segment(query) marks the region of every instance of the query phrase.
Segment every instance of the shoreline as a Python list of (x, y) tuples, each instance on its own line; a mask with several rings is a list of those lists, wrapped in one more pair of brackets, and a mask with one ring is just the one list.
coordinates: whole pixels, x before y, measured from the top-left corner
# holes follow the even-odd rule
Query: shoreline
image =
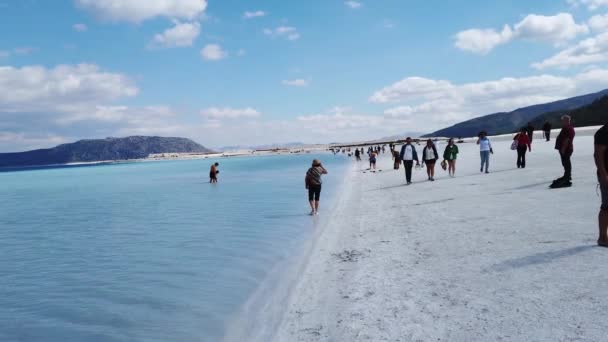
[(310, 236), (306, 238), (293, 254), (275, 265), (258, 288), (243, 305), (234, 318), (227, 322), (225, 335), (221, 342), (266, 342), (273, 341), (280, 326), (287, 315), (287, 308), (296, 291), (296, 287), (301, 279), (301, 272), (305, 270), (313, 256), (313, 252), (320, 239), (330, 227), (336, 210), (344, 199), (343, 193), (347, 192), (355, 171), (350, 159), (347, 159), (343, 179), (334, 189), (335, 193), (330, 200), (321, 204), (321, 215), (312, 217), (311, 227), (313, 231)]
[[(548, 184), (563, 170), (551, 143), (535, 138), (528, 168), (520, 170), (514, 167), (515, 155), (510, 149), (510, 140), (496, 139), (490, 175), (479, 174), (479, 147), (470, 143), (462, 144), (457, 176), (453, 180), (438, 168), (436, 182), (423, 181), (424, 171), (416, 170), (412, 187), (404, 186), (403, 166), (399, 171), (392, 170), (392, 161), (385, 155), (379, 159), (380, 173), (354, 172), (330, 219), (315, 240), (308, 258), (296, 272), (298, 276), (283, 309), (284, 315), (275, 333), (267, 341), (282, 342), (357, 341), (523, 341), (602, 340), (608, 325), (599, 313), (608, 303), (608, 292), (602, 288), (608, 277), (597, 265), (608, 262), (607, 250), (595, 246), (598, 199), (593, 196), (596, 182), (592, 156), (592, 130), (582, 130), (575, 141), (574, 170), (574, 187), (549, 191)], [(368, 168), (363, 161), (358, 168)]]

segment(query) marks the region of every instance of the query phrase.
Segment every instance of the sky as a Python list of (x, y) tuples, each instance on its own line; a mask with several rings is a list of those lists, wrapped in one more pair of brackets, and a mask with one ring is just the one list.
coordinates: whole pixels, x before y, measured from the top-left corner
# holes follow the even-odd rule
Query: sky
[(0, 0), (0, 153), (48, 147), (81, 139), (146, 135), (188, 137), (208, 147), (298, 142), (309, 143), (352, 142), (414, 132), (431, 132), (474, 117), (608, 89), (608, 0), (348, 0), (53, 0)]

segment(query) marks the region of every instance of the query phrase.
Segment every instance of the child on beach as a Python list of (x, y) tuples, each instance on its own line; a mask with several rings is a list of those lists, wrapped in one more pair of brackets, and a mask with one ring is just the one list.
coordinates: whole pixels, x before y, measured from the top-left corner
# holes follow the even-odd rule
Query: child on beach
[(448, 143), (444, 151), (443, 159), (448, 162), (448, 169), (450, 177), (455, 177), (456, 164), (457, 156), (459, 152), (458, 147), (454, 142), (454, 138), (451, 138)]
[(308, 169), (305, 179), (305, 186), (308, 191), (308, 195), (311, 211), (310, 215), (317, 215), (318, 213), (320, 196), (322, 184), (322, 175), (328, 173), (319, 160), (315, 159), (312, 163), (312, 167)]

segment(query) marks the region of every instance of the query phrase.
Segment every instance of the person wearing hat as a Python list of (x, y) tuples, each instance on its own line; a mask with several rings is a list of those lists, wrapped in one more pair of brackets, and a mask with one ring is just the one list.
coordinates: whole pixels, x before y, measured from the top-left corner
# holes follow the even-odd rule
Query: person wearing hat
[(400, 154), (400, 160), (402, 160), (404, 165), (407, 185), (412, 184), (411, 177), (412, 179), (412, 171), (415, 160), (417, 166), (420, 165), (416, 149), (414, 145), (412, 145), (412, 140), (409, 136), (406, 139), (406, 144), (402, 146)]
[(318, 159), (314, 159), (312, 162), (312, 166), (308, 170), (306, 174), (305, 181), (305, 185), (308, 192), (309, 203), (311, 208), (311, 212), (310, 215), (317, 215), (319, 207), (320, 196), (322, 184), (322, 175), (328, 173), (326, 169), (322, 165)]

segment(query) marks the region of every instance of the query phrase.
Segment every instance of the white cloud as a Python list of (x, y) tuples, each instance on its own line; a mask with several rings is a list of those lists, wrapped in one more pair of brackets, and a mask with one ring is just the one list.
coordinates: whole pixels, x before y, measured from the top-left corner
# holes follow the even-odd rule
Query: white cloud
[(178, 21), (174, 21), (175, 26), (166, 30), (160, 34), (156, 34), (153, 41), (155, 45), (171, 48), (172, 47), (185, 47), (192, 46), (195, 39), (200, 35), (200, 24), (197, 22), (188, 22), (182, 23)]
[(9, 67), (0, 67), (0, 111), (7, 112), (46, 111), (69, 112), (84, 105), (88, 105), (115, 100), (124, 97), (129, 97), (137, 95), (139, 90), (129, 78), (121, 74), (105, 72), (95, 65), (89, 64), (73, 65), (60, 65), (50, 69), (40, 66), (26, 66), (21, 68)]
[(10, 57), (8, 56), (10, 56), (10, 52), (9, 51), (1, 50), (0, 51), (0, 58)]
[(505, 44), (513, 39), (513, 30), (507, 25), (505, 25), (502, 31), (498, 32), (493, 29), (471, 29), (460, 32), (456, 34), (455, 39), (456, 39), (455, 46), (462, 50), (480, 54), (486, 54), (499, 45)]
[(285, 26), (281, 26), (274, 29), (269, 29), (267, 28), (263, 30), (264, 34), (268, 35), (268, 36), (284, 38), (291, 41), (296, 40), (300, 38), (300, 35), (295, 27)]
[(91, 11), (104, 18), (117, 21), (125, 21), (138, 23), (150, 19), (157, 17), (162, 17), (191, 20), (197, 17), (203, 13), (207, 6), (207, 0), (107, 0), (75, 0), (77, 5), (83, 8)]
[(247, 11), (243, 14), (243, 18), (248, 19), (256, 18), (258, 17), (262, 17), (266, 16), (266, 12), (259, 10), (255, 11)]
[(213, 61), (217, 61), (223, 59), (227, 57), (227, 52), (223, 50), (221, 46), (217, 44), (207, 44), (200, 52), (201, 56), (206, 60)]
[(256, 118), (260, 117), (260, 113), (256, 110), (249, 107), (240, 109), (228, 107), (220, 108), (215, 107), (211, 107), (201, 111), (201, 115), (205, 118), (209, 120), (220, 120), (231, 119), (252, 118)]
[(550, 75), (542, 75), (519, 78), (503, 78), (498, 80), (463, 84), (458, 85), (444, 80), (436, 80), (417, 77), (409, 77), (384, 88), (374, 93), (370, 98), (372, 103), (386, 104), (397, 103), (401, 105), (385, 109), (384, 115), (390, 118), (403, 118), (411, 120), (416, 124), (417, 130), (430, 130), (437, 129), (438, 124), (446, 125), (469, 119), (481, 115), (504, 111), (509, 111), (526, 106), (554, 101), (565, 98), (600, 90), (608, 87), (608, 70), (600, 69), (593, 69), (570, 77), (562, 77)]
[(309, 85), (309, 81), (304, 79), (295, 79), (293, 80), (283, 80), (282, 83), (284, 85), (298, 87), (305, 87)]
[(81, 23), (77, 23), (72, 26), (73, 29), (78, 32), (84, 32), (88, 30), (88, 28), (86, 24)]
[(607, 30), (608, 28), (608, 14), (604, 15), (596, 15), (592, 17), (588, 20), (588, 25), (593, 31), (598, 32), (602, 32)]
[(459, 32), (455, 36), (455, 46), (459, 49), (479, 54), (486, 54), (499, 45), (505, 44), (515, 39), (550, 42), (556, 45), (560, 45), (575, 38), (582, 34), (590, 32), (586, 24), (577, 24), (571, 14), (567, 13), (560, 13), (553, 16), (547, 16), (531, 14), (513, 26), (505, 25), (502, 31), (498, 32), (493, 29), (471, 29)]
[(590, 10), (595, 10), (601, 7), (608, 6), (608, 0), (567, 0), (568, 3), (574, 6), (581, 6), (581, 5), (586, 7)]
[(602, 62), (608, 60), (608, 32), (584, 40), (571, 47), (566, 48), (553, 56), (540, 62), (532, 64), (532, 66), (537, 69), (558, 68), (564, 69), (574, 66)]
[(352, 0), (348, 1), (345, 1), (345, 5), (351, 8), (352, 9), (358, 9), (362, 7), (362, 3), (357, 1), (353, 1)]

